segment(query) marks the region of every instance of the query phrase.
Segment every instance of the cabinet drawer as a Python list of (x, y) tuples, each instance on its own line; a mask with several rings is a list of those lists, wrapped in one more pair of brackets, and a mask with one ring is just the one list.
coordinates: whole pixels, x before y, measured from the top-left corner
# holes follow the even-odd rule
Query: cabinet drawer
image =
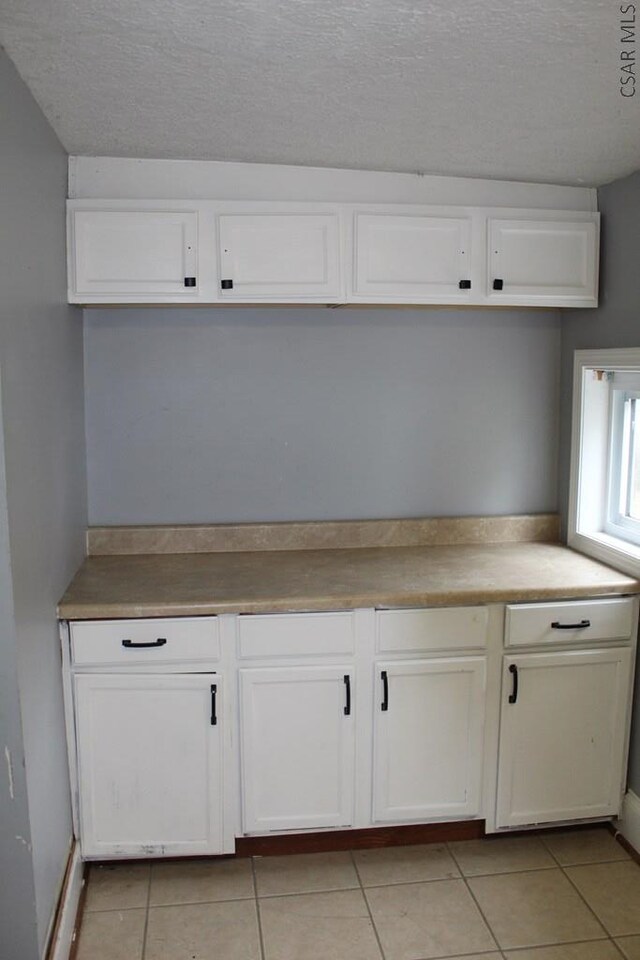
[(239, 621), (239, 656), (244, 659), (255, 658), (294, 656), (348, 655), (354, 653), (354, 618), (350, 612), (339, 613), (295, 614), (256, 616), (240, 616)]
[(485, 649), (487, 640), (488, 611), (486, 607), (470, 607), (378, 611), (377, 616), (377, 650), (381, 653), (461, 650), (466, 649)]
[(71, 649), (72, 663), (77, 666), (94, 665), (108, 665), (120, 666), (217, 660), (220, 656), (219, 624), (216, 618), (177, 618), (175, 619), (119, 620), (80, 622), (71, 623)]
[(617, 599), (511, 605), (506, 607), (505, 632), (505, 646), (512, 647), (534, 645), (556, 645), (564, 643), (582, 643), (599, 640), (629, 640), (633, 626), (634, 602), (630, 597)]

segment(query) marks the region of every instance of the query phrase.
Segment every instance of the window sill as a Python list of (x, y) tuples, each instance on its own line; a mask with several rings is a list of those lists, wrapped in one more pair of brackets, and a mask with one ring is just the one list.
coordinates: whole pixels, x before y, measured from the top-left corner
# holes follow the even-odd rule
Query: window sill
[(594, 558), (613, 567), (626, 574), (640, 579), (640, 546), (631, 543), (603, 532), (598, 531), (589, 534), (581, 533), (576, 533), (569, 537), (568, 544), (571, 548)]

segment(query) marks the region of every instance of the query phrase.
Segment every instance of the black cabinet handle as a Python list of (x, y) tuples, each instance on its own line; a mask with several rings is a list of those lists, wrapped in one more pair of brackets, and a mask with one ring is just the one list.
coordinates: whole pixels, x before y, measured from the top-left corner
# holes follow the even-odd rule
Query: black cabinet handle
[(212, 726), (217, 726), (217, 715), (216, 711), (217, 701), (217, 685), (212, 684), (210, 688), (211, 696), (211, 719), (210, 721)]
[(562, 624), (558, 621), (551, 622), (551, 626), (553, 629), (566, 630), (570, 630), (583, 629), (587, 628), (591, 626), (591, 623), (589, 619), (584, 619), (579, 622), (571, 624)]
[(388, 679), (387, 671), (382, 671), (381, 676), (383, 688), (383, 699), (381, 705), (381, 711), (385, 712), (388, 711), (389, 698)]
[(503, 289), (504, 283), (503, 279), (497, 278), (493, 280), (493, 289), (499, 291)]
[(166, 645), (167, 641), (166, 638), (159, 638), (151, 642), (134, 642), (129, 639), (122, 640), (122, 646), (129, 649), (136, 648), (157, 648)]
[(226, 290), (233, 289), (233, 280), (231, 279), (222, 279), (221, 282), (221, 289)]
[(459, 280), (459, 288), (462, 289), (471, 289), (471, 281), (467, 279), (463, 280)]
[(188, 288), (194, 288), (196, 285), (196, 278), (194, 277), (185, 277), (184, 280), (184, 286)]
[(514, 704), (517, 702), (518, 692), (518, 667), (514, 664), (509, 665), (509, 671), (512, 675), (513, 680), (512, 693), (508, 696), (508, 701), (510, 704)]
[(345, 704), (343, 711), (345, 716), (349, 716), (351, 713), (351, 691), (350, 676), (345, 674), (343, 679), (345, 686), (345, 695), (346, 699)]

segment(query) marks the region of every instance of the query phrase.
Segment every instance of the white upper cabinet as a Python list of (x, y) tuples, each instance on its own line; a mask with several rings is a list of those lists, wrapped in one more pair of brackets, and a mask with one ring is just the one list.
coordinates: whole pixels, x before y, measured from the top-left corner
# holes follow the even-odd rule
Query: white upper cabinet
[(488, 298), (494, 303), (591, 306), (597, 304), (598, 256), (598, 220), (595, 214), (588, 220), (488, 219)]
[(354, 219), (354, 254), (355, 258), (354, 295), (373, 302), (383, 300), (414, 302), (470, 302), (472, 293), (471, 268), (471, 217), (458, 215), (436, 217), (410, 214), (372, 214), (356, 213)]
[(69, 298), (71, 302), (102, 301), (195, 300), (198, 295), (198, 214), (196, 210), (165, 210), (89, 209), (70, 209), (69, 222)]
[(338, 214), (309, 214), (292, 212), (281, 214), (260, 214), (220, 215), (218, 219), (220, 290), (221, 299), (247, 301), (335, 300), (340, 298), (340, 235)]
[(200, 304), (243, 303), (387, 303), (556, 306), (581, 307), (597, 305), (599, 215), (591, 212), (455, 206), (194, 200), (153, 201), (73, 200), (68, 203), (68, 254), (69, 300), (73, 303), (151, 303), (192, 302)]

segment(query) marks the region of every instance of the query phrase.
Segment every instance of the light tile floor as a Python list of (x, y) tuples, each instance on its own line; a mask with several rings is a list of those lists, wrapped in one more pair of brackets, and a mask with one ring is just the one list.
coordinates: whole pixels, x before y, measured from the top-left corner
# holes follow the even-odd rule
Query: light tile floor
[(296, 856), (117, 864), (91, 867), (76, 960), (433, 960), (447, 958), (480, 960), (640, 960), (640, 868), (604, 828), (541, 835)]

